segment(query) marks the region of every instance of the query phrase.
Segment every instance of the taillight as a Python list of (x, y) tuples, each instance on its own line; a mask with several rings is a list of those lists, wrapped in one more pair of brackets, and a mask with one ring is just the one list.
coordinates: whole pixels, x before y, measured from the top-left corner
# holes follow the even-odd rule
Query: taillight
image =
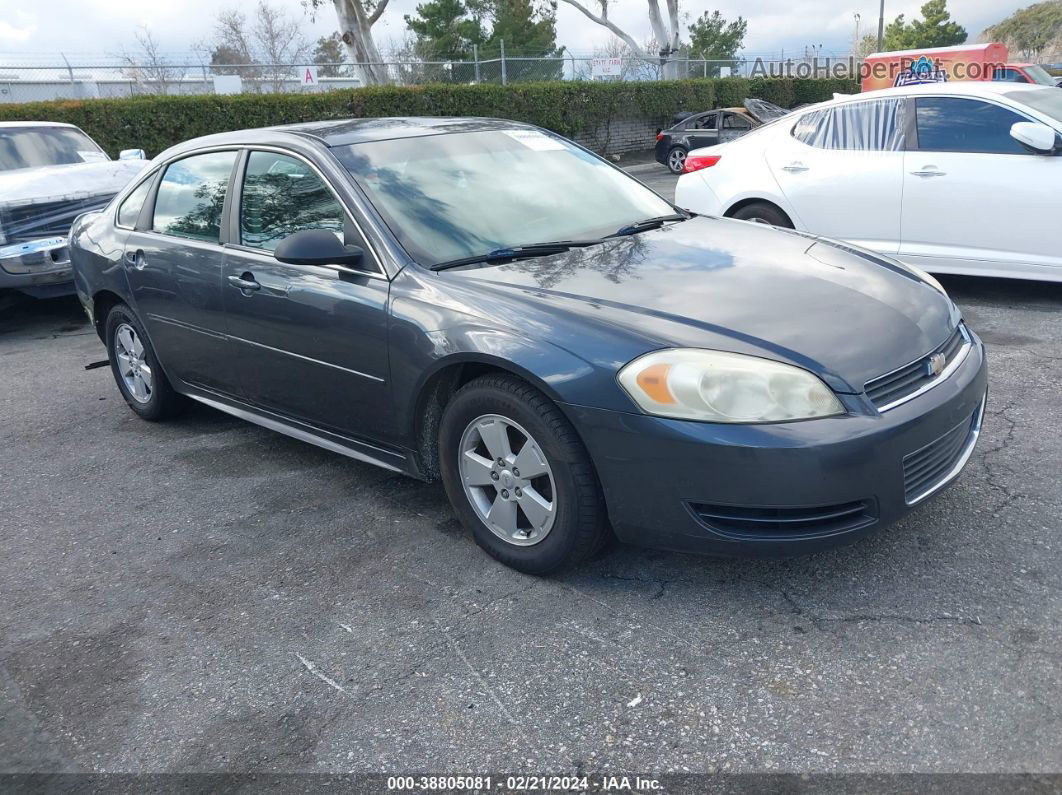
[(663, 132), (661, 131), (662, 132), (658, 132), (656, 136), (656, 140), (658, 141), (662, 140), (663, 136)]
[(686, 157), (683, 173), (690, 173), (714, 166), (721, 160), (721, 155), (704, 155), (696, 156), (692, 155)]

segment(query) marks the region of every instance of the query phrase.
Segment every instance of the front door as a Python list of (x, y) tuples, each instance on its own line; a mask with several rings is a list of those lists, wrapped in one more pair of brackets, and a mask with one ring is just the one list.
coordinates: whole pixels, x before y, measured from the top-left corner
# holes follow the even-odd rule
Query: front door
[(906, 153), (901, 256), (930, 271), (970, 270), (1002, 275), (1017, 271), (1034, 276), (1043, 269), (1062, 270), (1062, 253), (1056, 230), (1062, 216), (1062, 157), (1033, 154), (1009, 135), (1013, 124), (1031, 120), (1005, 107), (977, 99), (949, 97), (923, 97), (916, 100), (917, 148)]
[(786, 132), (776, 135), (776, 143), (767, 150), (768, 165), (779, 186), (797, 215), (798, 224), (811, 233), (848, 241), (882, 253), (895, 254), (900, 246), (900, 221), (904, 158), (904, 100), (892, 99), (848, 103), (806, 113)]
[[(338, 198), (309, 164), (296, 156), (270, 151), (249, 151), (238, 196), (238, 239), (231, 241), (225, 261), (223, 293), (229, 331), (237, 351), (243, 389), (248, 400), (266, 410), (331, 431), (368, 440), (388, 441), (393, 432), (387, 345), (387, 302), (390, 283)], [(326, 228), (366, 251), (363, 270), (353, 272), (341, 269), (285, 264), (274, 259), (273, 252), (282, 239), (299, 230)]]
[(152, 212), (147, 206), (127, 238), (124, 265), (135, 306), (167, 375), (199, 388), (228, 395), (238, 394), (237, 378), (232, 358), (233, 351), (226, 338), (226, 325), (222, 302), (222, 276), (225, 254), (222, 245), (222, 221), (233, 166), (238, 155), (234, 150), (193, 155), (168, 164), (157, 186)]

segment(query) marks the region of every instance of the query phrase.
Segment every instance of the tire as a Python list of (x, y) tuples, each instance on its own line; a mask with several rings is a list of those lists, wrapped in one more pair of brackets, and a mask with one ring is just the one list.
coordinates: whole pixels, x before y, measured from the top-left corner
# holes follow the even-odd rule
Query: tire
[[(550, 399), (521, 379), (503, 375), (485, 375), (462, 387), (444, 409), (439, 435), (441, 472), (446, 492), (460, 520), (471, 531), (477, 544), (496, 559), (515, 570), (534, 575), (546, 575), (577, 564), (602, 551), (612, 537), (601, 490), (593, 465), (573, 426)], [(505, 464), (501, 466), (496, 455), (500, 437), (494, 434), (504, 433)], [(519, 461), (532, 461), (521, 477)], [(542, 519), (544, 503), (550, 505), (549, 518)], [(491, 522), (497, 504), (499, 521)], [(505, 524), (511, 508), (512, 522)]]
[(668, 152), (666, 165), (673, 174), (682, 174), (687, 154), (687, 150), (679, 145), (671, 148)]
[(186, 399), (172, 388), (162, 369), (140, 322), (126, 305), (118, 304), (111, 309), (105, 320), (105, 339), (112, 372), (119, 390), (130, 408), (140, 417), (149, 421), (161, 421), (177, 415), (186, 407)]
[(731, 215), (732, 218), (776, 226), (781, 228), (792, 229), (793, 225), (790, 219), (775, 205), (765, 202), (754, 202), (742, 207)]

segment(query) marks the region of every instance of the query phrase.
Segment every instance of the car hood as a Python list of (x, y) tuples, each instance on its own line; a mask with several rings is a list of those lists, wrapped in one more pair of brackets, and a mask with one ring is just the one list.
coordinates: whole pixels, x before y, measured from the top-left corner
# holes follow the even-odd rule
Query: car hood
[(104, 161), (21, 169), (0, 173), (0, 205), (13, 205), (42, 202), (47, 202), (115, 194), (147, 166), (147, 161), (139, 160)]
[(841, 244), (748, 222), (699, 217), (682, 223), (553, 256), (447, 273), (463, 280), (477, 280), (482, 291), (519, 291), (524, 299), (597, 327), (593, 332), (638, 340), (631, 350), (671, 347), (703, 347), (757, 355), (792, 363), (815, 372), (839, 392), (861, 392), (865, 382), (921, 357), (946, 340), (960, 318), (952, 301), (899, 264)]

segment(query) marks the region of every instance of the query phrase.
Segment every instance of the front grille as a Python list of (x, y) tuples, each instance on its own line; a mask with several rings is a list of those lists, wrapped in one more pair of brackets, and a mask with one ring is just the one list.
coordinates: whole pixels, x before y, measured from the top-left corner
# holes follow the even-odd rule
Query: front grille
[(939, 377), (930, 367), (932, 357), (938, 354), (944, 355), (944, 367), (951, 365), (959, 355), (967, 341), (966, 330), (961, 322), (945, 342), (919, 359), (901, 368), (867, 382), (865, 388), (867, 396), (879, 411), (884, 411)]
[(970, 449), (976, 439), (980, 426), (983, 409), (983, 404), (975, 413), (971, 420), (965, 421), (931, 443), (903, 458), (903, 466), (905, 497), (907, 504), (913, 504), (921, 500), (940, 487), (952, 476), (957, 465)]
[(871, 500), (861, 500), (846, 503), (808, 507), (754, 507), (696, 503), (690, 503), (690, 508), (698, 519), (709, 528), (728, 536), (748, 538), (796, 538), (814, 536), (824, 536), (856, 529), (872, 524), (877, 518), (875, 503)]
[(109, 203), (112, 194), (100, 196), (91, 196), (75, 199), (68, 199), (49, 202), (41, 202), (5, 207), (0, 210), (0, 228), (6, 233), (8, 244), (16, 244), (49, 237), (67, 236), (74, 219), (82, 213), (101, 209)]

